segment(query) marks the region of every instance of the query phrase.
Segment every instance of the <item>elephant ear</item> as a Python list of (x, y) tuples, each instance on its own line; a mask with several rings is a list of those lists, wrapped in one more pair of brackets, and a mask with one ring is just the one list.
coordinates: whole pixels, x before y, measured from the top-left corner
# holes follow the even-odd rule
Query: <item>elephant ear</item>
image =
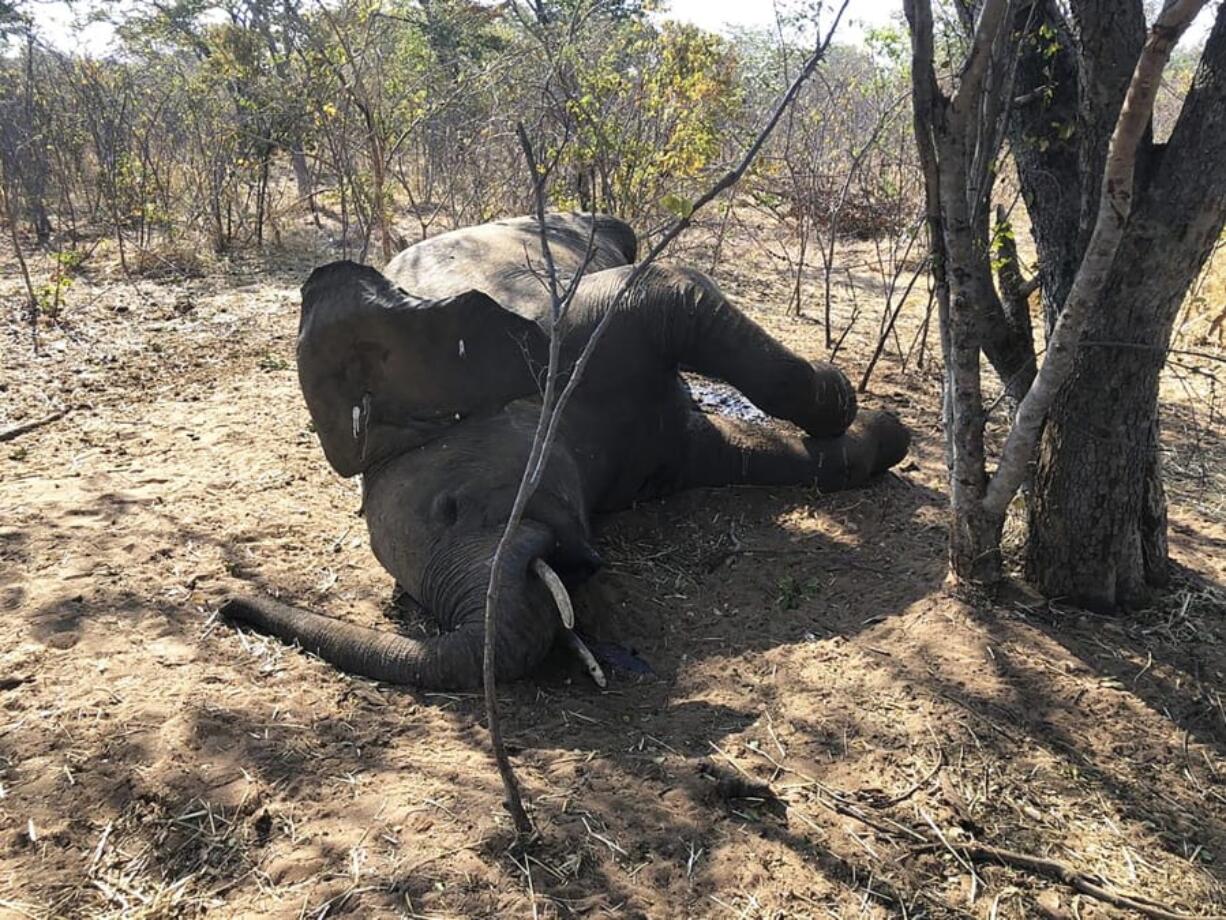
[(302, 307), (297, 348), (300, 385), (327, 458), (336, 471), (345, 477), (361, 473), (376, 463), (430, 441), (468, 415), (495, 410), (538, 389), (529, 360), (545, 360), (547, 342), (538, 325), (506, 310), (476, 289), (440, 300), (420, 300), (395, 287), (376, 269), (343, 260), (316, 269), (302, 288)]

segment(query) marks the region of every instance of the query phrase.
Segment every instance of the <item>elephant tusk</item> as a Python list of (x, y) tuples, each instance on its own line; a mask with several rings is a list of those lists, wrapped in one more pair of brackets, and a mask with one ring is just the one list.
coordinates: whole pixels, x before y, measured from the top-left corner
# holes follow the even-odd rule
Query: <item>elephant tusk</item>
[(605, 689), (607, 685), (606, 678), (601, 667), (584, 642), (571, 630), (566, 630), (563, 637), (571, 649), (583, 662), (589, 674), (593, 680), (601, 689)]
[(606, 688), (607, 681), (602, 669), (587, 646), (574, 632), (574, 610), (568, 591), (558, 574), (540, 557), (533, 559), (531, 566), (533, 570), (544, 583), (550, 592), (558, 608), (565, 629), (563, 635), (568, 646), (581, 659), (594, 682), (602, 689)]
[(545, 584), (552, 596), (559, 610), (563, 624), (567, 630), (573, 630), (575, 621), (573, 606), (566, 588), (557, 573), (542, 559), (538, 557), (532, 561), (532, 569)]

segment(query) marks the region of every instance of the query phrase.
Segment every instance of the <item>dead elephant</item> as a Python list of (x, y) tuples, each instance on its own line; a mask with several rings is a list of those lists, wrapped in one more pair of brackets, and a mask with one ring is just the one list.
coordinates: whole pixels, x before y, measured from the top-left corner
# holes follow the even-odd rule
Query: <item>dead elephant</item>
[[(547, 361), (550, 300), (542, 275), (536, 220), (521, 217), (451, 232), (417, 244), (393, 259), (384, 272), (344, 261), (314, 271), (304, 286), (297, 359), (301, 386), (327, 458), (342, 476), (363, 475), (365, 513), (374, 553), (384, 567), (438, 619), (442, 633), (425, 641), (369, 629), (262, 598), (233, 598), (224, 607), (225, 615), (300, 644), (348, 673), (430, 689), (473, 688), (482, 682), (484, 604), (492, 557), (525, 467), (541, 404), (539, 377)], [(561, 420), (555, 449), (504, 563), (498, 620), (497, 677), (503, 681), (525, 675), (545, 656), (563, 627), (553, 597), (566, 606), (564, 583), (585, 578), (600, 564), (591, 542), (591, 515), (687, 488), (733, 484), (811, 484), (826, 492), (862, 486), (903, 459), (909, 447), (909, 431), (889, 413), (858, 411), (848, 379), (832, 365), (808, 363), (781, 345), (728, 301), (711, 279), (693, 269), (651, 266), (620, 301), (615, 298), (637, 255), (632, 228), (608, 216), (550, 215), (546, 229), (563, 283), (587, 264), (564, 322), (563, 368), (571, 366), (601, 317), (616, 310)], [(682, 367), (729, 382), (766, 413), (797, 424), (808, 435), (792, 434), (697, 412), (678, 373)]]

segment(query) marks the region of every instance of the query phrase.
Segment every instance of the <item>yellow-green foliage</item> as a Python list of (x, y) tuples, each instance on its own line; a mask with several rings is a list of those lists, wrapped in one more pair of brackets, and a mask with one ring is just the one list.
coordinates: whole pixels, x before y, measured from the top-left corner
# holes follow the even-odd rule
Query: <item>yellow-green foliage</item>
[[(617, 26), (614, 38), (592, 55), (586, 47), (571, 48), (570, 60), (578, 90), (566, 107), (574, 120), (575, 138), (561, 151), (561, 166), (593, 175), (595, 205), (626, 214), (641, 212), (667, 195), (682, 195), (704, 176), (719, 156), (729, 120), (738, 112), (741, 102), (734, 55), (726, 40), (689, 25), (667, 22), (659, 30), (643, 20), (630, 20)], [(572, 187), (555, 186), (555, 203), (561, 207), (580, 204)]]

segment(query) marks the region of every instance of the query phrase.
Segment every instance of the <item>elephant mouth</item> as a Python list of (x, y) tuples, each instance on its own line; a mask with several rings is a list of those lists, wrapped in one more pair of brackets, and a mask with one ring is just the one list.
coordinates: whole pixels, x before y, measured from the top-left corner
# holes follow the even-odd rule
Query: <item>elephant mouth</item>
[(357, 443), (363, 459), (366, 458), (368, 442), (373, 441), (377, 443), (398, 438), (403, 442), (399, 446), (404, 450), (416, 450), (444, 434), (465, 417), (462, 413), (452, 410), (433, 413), (417, 411), (395, 411), (367, 398), (352, 407), (352, 438)]
[(541, 556), (532, 560), (530, 568), (546, 587), (559, 613), (563, 628), (561, 632), (562, 640), (569, 650), (579, 658), (592, 680), (603, 690), (607, 685), (607, 680), (599, 663), (583, 641), (574, 631), (575, 620), (573, 604), (569, 592), (561, 578), (553, 568)]
[(603, 566), (603, 561), (584, 535), (565, 531), (568, 529), (553, 527), (553, 532), (560, 535), (548, 556), (537, 556), (530, 561), (529, 570), (545, 587), (559, 615), (562, 628), (556, 633), (566, 650), (579, 659), (590, 678), (603, 690), (608, 684), (601, 666), (575, 629), (574, 605), (567, 585), (578, 585), (590, 578)]

